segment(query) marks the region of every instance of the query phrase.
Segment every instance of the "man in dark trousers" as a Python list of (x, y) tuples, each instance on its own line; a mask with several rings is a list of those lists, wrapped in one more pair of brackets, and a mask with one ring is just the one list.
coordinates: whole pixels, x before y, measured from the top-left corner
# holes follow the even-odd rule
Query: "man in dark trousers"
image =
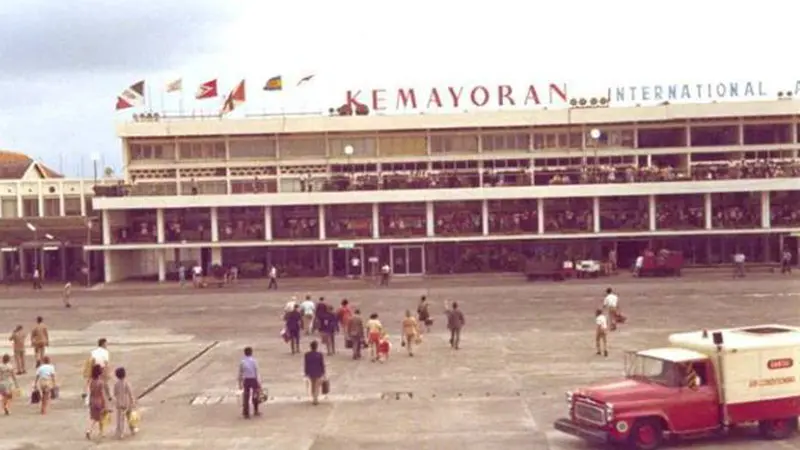
[(361, 354), (365, 340), (364, 337), (365, 329), (364, 322), (361, 316), (360, 310), (356, 309), (353, 315), (348, 322), (345, 332), (352, 346), (353, 358), (355, 360), (361, 359)]
[(303, 315), (298, 304), (294, 304), (293, 309), (285, 314), (284, 318), (286, 331), (292, 354), (300, 353), (300, 336), (303, 325)]
[(445, 301), (446, 316), (447, 318), (447, 326), (450, 331), (450, 344), (452, 348), (458, 350), (459, 348), (461, 331), (465, 324), (465, 318), (463, 312), (458, 307), (458, 303), (453, 301), (451, 309), (447, 309), (447, 305)]
[(323, 354), (318, 351), (318, 342), (315, 340), (310, 343), (310, 351), (306, 352), (304, 356), (304, 375), (308, 378), (310, 385), (310, 389), (313, 405), (317, 405), (323, 381), (325, 378), (325, 364)]
[(241, 360), (239, 368), (239, 388), (243, 390), (242, 407), (242, 414), (245, 419), (250, 419), (250, 414), (249, 407), (252, 402), (254, 416), (260, 416), (258, 399), (261, 388), (259, 371), (257, 362), (253, 357), (253, 349), (247, 346), (244, 350), (244, 358)]

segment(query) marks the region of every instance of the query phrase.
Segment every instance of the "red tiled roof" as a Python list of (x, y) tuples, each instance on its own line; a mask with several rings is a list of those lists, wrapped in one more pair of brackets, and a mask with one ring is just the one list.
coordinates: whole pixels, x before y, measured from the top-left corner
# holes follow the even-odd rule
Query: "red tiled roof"
[(0, 150), (0, 179), (7, 180), (21, 179), (25, 174), (31, 165), (34, 163), (42, 178), (63, 178), (63, 176), (43, 164), (36, 162), (28, 156), (21, 153), (9, 151)]

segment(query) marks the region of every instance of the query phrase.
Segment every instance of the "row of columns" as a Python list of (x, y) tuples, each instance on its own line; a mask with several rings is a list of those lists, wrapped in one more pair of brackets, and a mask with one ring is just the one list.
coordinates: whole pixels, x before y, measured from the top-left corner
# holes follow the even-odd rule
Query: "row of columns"
[[(770, 201), (770, 192), (761, 192), (761, 228), (770, 228), (771, 224)], [(428, 201), (426, 205), (426, 237), (435, 237), (435, 225), (434, 202)], [(657, 213), (656, 196), (650, 195), (648, 199), (648, 205), (649, 231), (657, 231)], [(600, 197), (592, 197), (593, 232), (597, 233), (601, 232)], [(156, 216), (157, 243), (165, 243), (165, 236), (164, 209), (157, 209)], [(712, 229), (713, 214), (711, 193), (704, 196), (704, 209), (705, 229)], [(211, 217), (211, 242), (219, 242), (219, 219), (217, 207), (211, 207), (210, 211)], [(273, 241), (272, 218), (272, 210), (271, 206), (264, 206), (265, 241)], [(380, 238), (380, 213), (379, 204), (375, 203), (372, 207), (372, 238), (376, 239)], [(326, 240), (326, 209), (321, 204), (318, 208), (319, 240)], [(481, 202), (482, 215), (482, 235), (489, 236), (489, 203), (486, 199)], [(544, 199), (537, 199), (538, 234), (544, 234), (545, 228)], [(107, 210), (103, 210), (103, 245), (111, 245), (111, 228)]]

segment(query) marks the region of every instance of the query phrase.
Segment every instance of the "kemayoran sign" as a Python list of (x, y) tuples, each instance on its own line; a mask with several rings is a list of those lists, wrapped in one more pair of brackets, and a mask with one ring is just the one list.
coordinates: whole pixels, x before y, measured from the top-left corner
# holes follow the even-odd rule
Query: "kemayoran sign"
[(403, 87), (394, 89), (380, 88), (364, 90), (350, 90), (346, 92), (345, 104), (354, 109), (359, 105), (366, 105), (373, 111), (415, 111), (496, 109), (510, 107), (530, 107), (556, 105), (564, 106), (568, 104), (568, 92), (566, 83), (551, 83), (518, 85), (507, 84), (466, 86), (462, 85), (440, 86), (423, 88), (411, 87)]

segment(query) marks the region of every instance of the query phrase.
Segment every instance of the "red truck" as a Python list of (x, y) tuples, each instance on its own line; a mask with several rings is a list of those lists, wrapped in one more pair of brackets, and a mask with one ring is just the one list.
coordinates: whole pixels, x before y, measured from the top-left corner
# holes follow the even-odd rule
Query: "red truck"
[(671, 346), (626, 354), (624, 380), (582, 388), (566, 394), (567, 416), (553, 423), (557, 430), (597, 444), (623, 445), (638, 450), (655, 450), (669, 438), (697, 438), (725, 434), (735, 426), (756, 425), (762, 437), (769, 439), (786, 439), (797, 431), (800, 411), (800, 328), (781, 325), (760, 325), (748, 327), (672, 334), (669, 338)]

